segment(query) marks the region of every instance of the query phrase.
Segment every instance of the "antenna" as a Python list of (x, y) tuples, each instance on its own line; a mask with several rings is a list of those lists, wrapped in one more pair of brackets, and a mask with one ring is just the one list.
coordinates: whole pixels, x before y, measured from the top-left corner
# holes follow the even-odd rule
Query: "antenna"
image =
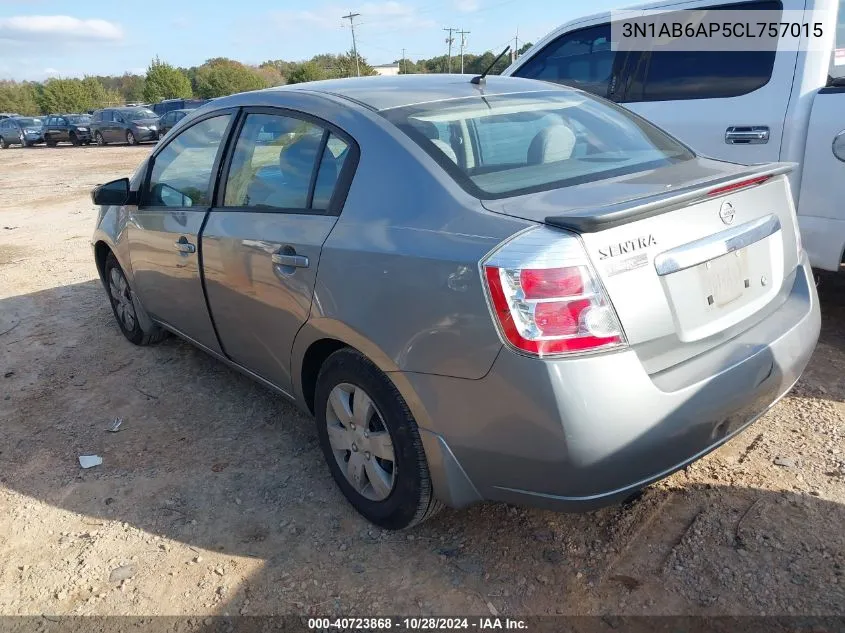
[(481, 75), (472, 78), (470, 81), (472, 84), (479, 85), (485, 83), (486, 76), (490, 71), (499, 61), (511, 48), (509, 44), (495, 59), (485, 70)]

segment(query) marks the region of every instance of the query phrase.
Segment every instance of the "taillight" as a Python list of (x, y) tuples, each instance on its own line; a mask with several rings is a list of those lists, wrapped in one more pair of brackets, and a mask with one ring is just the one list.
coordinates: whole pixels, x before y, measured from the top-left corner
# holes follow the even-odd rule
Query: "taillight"
[(614, 310), (578, 238), (571, 234), (545, 227), (537, 227), (524, 232), (504, 244), (486, 258), (481, 264), (489, 299), (496, 323), (505, 340), (520, 351), (539, 356), (545, 356), (607, 349), (626, 344), (623, 331)]

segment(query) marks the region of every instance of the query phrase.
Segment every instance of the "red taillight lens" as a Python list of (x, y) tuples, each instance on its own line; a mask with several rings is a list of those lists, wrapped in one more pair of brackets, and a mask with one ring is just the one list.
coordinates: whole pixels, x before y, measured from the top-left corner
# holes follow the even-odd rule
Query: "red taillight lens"
[(496, 320), (505, 339), (513, 346), (521, 351), (541, 356), (570, 353), (616, 346), (624, 344), (621, 327), (613, 309), (593, 271), (579, 240), (572, 235), (541, 227), (527, 232), (508, 242), (482, 263), (488, 292)]
[(520, 271), (520, 283), (526, 299), (549, 299), (563, 296), (578, 295), (583, 292), (583, 281), (579, 267), (567, 267), (541, 270), (525, 269)]
[(708, 192), (707, 196), (715, 196), (720, 195), (741, 189), (761, 184), (771, 178), (770, 174), (749, 179), (714, 189)]

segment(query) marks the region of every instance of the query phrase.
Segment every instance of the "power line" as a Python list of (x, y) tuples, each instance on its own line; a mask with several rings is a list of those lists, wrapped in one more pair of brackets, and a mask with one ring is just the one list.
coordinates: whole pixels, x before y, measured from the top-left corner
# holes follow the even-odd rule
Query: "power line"
[(355, 37), (355, 31), (354, 18), (361, 15), (358, 13), (353, 13), (351, 12), (347, 15), (341, 17), (344, 19), (349, 19), (352, 33), (353, 54), (355, 58), (356, 66), (356, 76), (360, 77), (360, 72), (359, 61)]

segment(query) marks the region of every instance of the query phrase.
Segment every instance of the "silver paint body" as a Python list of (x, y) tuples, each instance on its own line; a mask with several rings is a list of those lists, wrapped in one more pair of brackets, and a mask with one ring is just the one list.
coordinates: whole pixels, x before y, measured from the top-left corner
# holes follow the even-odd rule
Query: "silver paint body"
[[(393, 380), (418, 422), (437, 495), (453, 507), (488, 499), (538, 504), (561, 509), (582, 509), (615, 501), (712, 450), (762, 414), (795, 383), (807, 363), (818, 336), (820, 321), (818, 302), (809, 265), (796, 240), (794, 212), (786, 178), (779, 174), (763, 185), (728, 195), (736, 213), (732, 228), (771, 214), (779, 224), (765, 251), (776, 276), (764, 303), (715, 319), (714, 333), (697, 338), (683, 315), (683, 292), (665, 285), (678, 275), (657, 275), (655, 257), (727, 229), (718, 213), (725, 197), (717, 197), (581, 237), (621, 320), (629, 345), (620, 351), (541, 360), (521, 355), (502, 342), (487, 306), (478, 263), (501, 242), (551, 216), (636, 203), (679, 186), (732, 178), (749, 168), (700, 158), (671, 167), (520, 197), (481, 201), (463, 190), (428, 154), (375, 111), (416, 102), (478, 95), (466, 76), (437, 75), (316, 82), (216, 99), (179, 122), (159, 146), (210, 111), (251, 106), (275, 107), (304, 112), (335, 125), (357, 141), (361, 157), (340, 216), (263, 213), (198, 208), (168, 213), (131, 206), (102, 208), (93, 241), (114, 251), (144, 309), (138, 318), (156, 321), (307, 408), (309, 395), (303, 389), (303, 362), (312, 346), (328, 339), (357, 348)], [(620, 273), (599, 255), (608, 245), (650, 234), (657, 243), (644, 250), (646, 264)], [(489, 77), (486, 94), (569, 89), (528, 80)], [(309, 267), (281, 273), (271, 254), (287, 245), (309, 258)], [(196, 254), (179, 253), (172, 244), (182, 236), (198, 246)], [(141, 186), (144, 165), (132, 177), (133, 189)]]

